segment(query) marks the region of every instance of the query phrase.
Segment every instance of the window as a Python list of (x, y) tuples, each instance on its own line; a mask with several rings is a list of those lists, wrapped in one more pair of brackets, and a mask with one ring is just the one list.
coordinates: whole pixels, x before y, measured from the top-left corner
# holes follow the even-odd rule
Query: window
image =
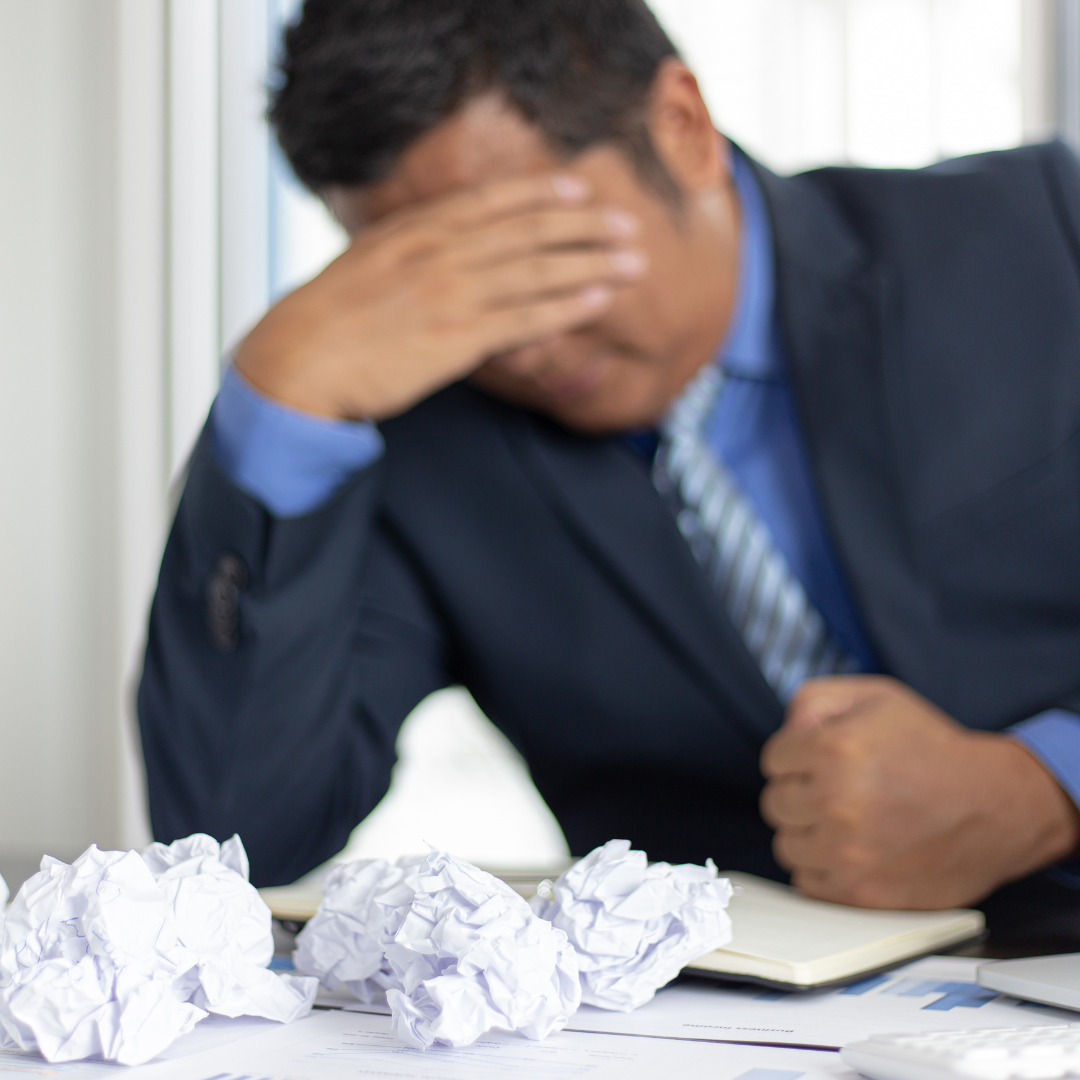
[(759, 0), (751, 5), (739, 0), (652, 0), (652, 4), (699, 78), (719, 127), (780, 171), (847, 162), (873, 166), (920, 166), (941, 158), (1021, 143), (1023, 135), (1021, 52), (1023, 0)]

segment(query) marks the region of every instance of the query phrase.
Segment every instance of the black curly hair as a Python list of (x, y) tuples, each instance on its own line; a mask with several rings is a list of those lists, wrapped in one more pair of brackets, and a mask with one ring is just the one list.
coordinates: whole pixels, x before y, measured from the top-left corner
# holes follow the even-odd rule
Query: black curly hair
[(678, 199), (678, 188), (655, 152), (644, 120), (649, 91), (660, 63), (677, 52), (644, 0), (305, 0), (299, 19), (286, 29), (269, 116), (281, 146), (299, 179), (316, 193), (331, 184), (366, 185), (387, 177), (406, 146), (447, 118), (471, 96), (496, 88), (542, 133), (555, 154), (565, 161), (594, 144), (611, 143), (626, 151), (642, 179), (667, 197)]

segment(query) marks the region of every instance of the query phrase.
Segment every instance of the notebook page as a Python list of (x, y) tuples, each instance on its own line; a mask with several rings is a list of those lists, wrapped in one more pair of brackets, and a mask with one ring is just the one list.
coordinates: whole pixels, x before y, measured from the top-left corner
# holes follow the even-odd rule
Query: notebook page
[(745, 891), (732, 899), (729, 909), (733, 924), (733, 940), (723, 951), (791, 964), (806, 964), (842, 953), (851, 953), (880, 944), (885, 939), (915, 939), (924, 934), (931, 938), (942, 928), (967, 913), (956, 911), (932, 912), (899, 912), (859, 909), (806, 898), (788, 887), (741, 873), (724, 874)]

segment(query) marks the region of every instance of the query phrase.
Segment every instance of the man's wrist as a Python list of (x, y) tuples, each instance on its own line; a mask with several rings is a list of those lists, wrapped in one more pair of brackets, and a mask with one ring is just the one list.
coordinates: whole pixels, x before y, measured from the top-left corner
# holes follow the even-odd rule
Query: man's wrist
[(1074, 857), (1080, 848), (1080, 811), (1051, 770), (1024, 742), (1005, 735), (1001, 741), (1001, 746), (1012, 760), (1010, 772), (1022, 792), (1016, 812), (1022, 813), (1031, 831), (1030, 848), (1033, 865), (1027, 869), (1031, 872)]
[[(305, 366), (300, 360), (291, 360), (286, 356), (268, 356), (260, 346), (261, 339), (267, 335), (258, 327), (237, 348), (234, 355), (233, 366), (249, 385), (265, 397), (294, 410), (325, 420), (355, 420), (368, 418), (348, 414), (325, 384), (327, 380), (319, 378), (312, 365)], [(279, 343), (274, 352), (281, 352), (283, 347)]]
[[(1008, 734), (1027, 749), (1054, 777), (1075, 805), (1080, 806), (1080, 716), (1074, 711), (1057, 708), (1045, 711), (1010, 728)], [(1051, 867), (1050, 872), (1055, 878), (1072, 888), (1080, 888), (1080, 847), (1076, 847)]]

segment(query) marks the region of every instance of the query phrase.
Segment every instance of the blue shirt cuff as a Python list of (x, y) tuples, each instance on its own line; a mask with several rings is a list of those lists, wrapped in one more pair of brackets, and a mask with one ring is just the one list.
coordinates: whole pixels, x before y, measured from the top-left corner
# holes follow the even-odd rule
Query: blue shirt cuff
[(384, 445), (382, 437), (373, 423), (326, 419), (285, 406), (259, 392), (230, 366), (210, 412), (210, 426), (216, 455), (222, 467), (236, 485), (266, 506), (277, 517), (294, 517), (308, 513), (327, 501), (341, 485), (382, 456)]
[[(1056, 709), (1044, 712), (1011, 727), (1010, 734), (1034, 754), (1055, 778), (1073, 802), (1080, 808), (1080, 716), (1065, 710)], [(1056, 879), (1071, 886), (1080, 888), (1080, 855), (1054, 868), (1051, 872)]]

